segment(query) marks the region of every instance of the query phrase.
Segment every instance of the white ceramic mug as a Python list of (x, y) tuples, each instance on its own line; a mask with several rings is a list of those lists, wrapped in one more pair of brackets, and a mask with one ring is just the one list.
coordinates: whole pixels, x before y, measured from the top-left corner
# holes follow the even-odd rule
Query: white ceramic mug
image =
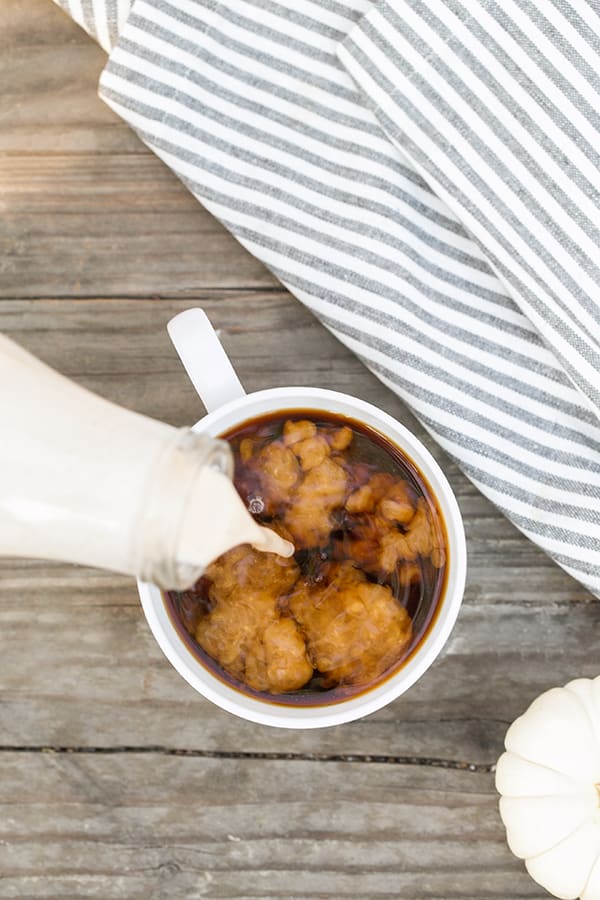
[(422, 675), (438, 656), (449, 636), (461, 606), (466, 574), (466, 545), (461, 515), (452, 490), (439, 466), (421, 442), (398, 421), (376, 407), (357, 398), (330, 390), (306, 387), (275, 388), (246, 394), (207, 317), (201, 310), (193, 309), (177, 315), (169, 324), (169, 332), (187, 372), (209, 413), (194, 426), (195, 431), (217, 436), (250, 419), (279, 410), (323, 410), (360, 421), (381, 434), (398, 447), (415, 463), (436, 498), (445, 523), (448, 542), (448, 569), (444, 591), (434, 623), (405, 664), (381, 683), (363, 692), (332, 704), (306, 707), (279, 705), (244, 694), (219, 679), (193, 655), (177, 632), (168, 615), (161, 592), (155, 585), (139, 582), (138, 587), (144, 612), (153, 634), (172, 665), (193, 688), (218, 706), (245, 719), (265, 725), (290, 728), (315, 728), (345, 723), (372, 713), (400, 696)]

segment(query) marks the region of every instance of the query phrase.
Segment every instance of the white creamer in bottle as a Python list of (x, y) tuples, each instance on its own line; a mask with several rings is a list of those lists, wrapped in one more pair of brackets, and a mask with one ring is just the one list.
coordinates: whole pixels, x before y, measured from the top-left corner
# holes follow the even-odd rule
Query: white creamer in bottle
[(134, 575), (168, 589), (190, 587), (211, 561), (231, 547), (248, 542), (259, 549), (289, 556), (294, 547), (270, 530), (256, 524), (231, 483), (232, 459), (228, 445), (223, 441), (172, 426), (122, 408), (82, 388), (53, 370), (0, 334), (0, 555), (62, 560)]

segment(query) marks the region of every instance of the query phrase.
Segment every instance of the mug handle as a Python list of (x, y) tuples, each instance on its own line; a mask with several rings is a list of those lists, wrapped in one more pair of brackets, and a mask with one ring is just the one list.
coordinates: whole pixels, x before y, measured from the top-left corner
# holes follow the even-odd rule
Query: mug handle
[(212, 412), (230, 401), (245, 396), (245, 391), (206, 313), (201, 308), (192, 308), (179, 313), (168, 322), (167, 327), (169, 336), (192, 383), (208, 412)]

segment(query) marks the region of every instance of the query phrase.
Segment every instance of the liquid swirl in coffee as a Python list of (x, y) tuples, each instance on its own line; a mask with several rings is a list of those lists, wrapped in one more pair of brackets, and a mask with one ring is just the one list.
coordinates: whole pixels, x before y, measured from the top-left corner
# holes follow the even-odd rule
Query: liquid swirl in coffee
[(447, 545), (443, 520), (428, 484), (413, 463), (393, 443), (359, 422), (320, 411), (298, 410), (271, 414), (245, 422), (223, 436), (231, 443), (235, 458), (235, 486), (255, 518), (295, 544), (296, 552), (290, 560), (243, 545), (232, 549), (215, 561), (190, 591), (168, 593), (165, 604), (180, 634), (196, 657), (222, 679), (242, 691), (280, 704), (311, 705), (334, 703), (378, 684), (405, 662), (429, 630), (441, 601), (445, 581)]

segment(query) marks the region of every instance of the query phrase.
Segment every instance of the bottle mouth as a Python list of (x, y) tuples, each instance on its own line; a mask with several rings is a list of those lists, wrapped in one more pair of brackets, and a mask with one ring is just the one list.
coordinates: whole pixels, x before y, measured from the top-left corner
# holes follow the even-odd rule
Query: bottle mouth
[(254, 548), (264, 552), (273, 552), (285, 558), (290, 558), (295, 553), (295, 547), (293, 543), (281, 537), (274, 530), (259, 525), (259, 532), (256, 538), (251, 544)]
[(187, 506), (193, 493), (192, 487), (203, 468), (208, 467), (231, 477), (233, 473), (233, 460), (231, 451), (227, 442), (185, 428), (176, 431), (173, 440), (167, 444), (151, 475), (148, 489), (146, 513), (141, 524), (141, 564), (139, 568), (142, 580), (156, 584), (162, 590), (184, 590), (191, 587), (203, 573), (204, 567), (181, 559), (178, 554), (182, 524)]

